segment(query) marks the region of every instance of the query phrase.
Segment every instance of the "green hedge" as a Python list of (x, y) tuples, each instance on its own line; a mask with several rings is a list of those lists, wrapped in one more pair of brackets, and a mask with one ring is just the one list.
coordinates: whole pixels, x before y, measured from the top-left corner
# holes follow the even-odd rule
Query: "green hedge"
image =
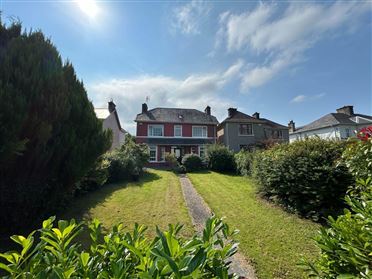
[(280, 203), (290, 210), (303, 216), (319, 220), (320, 217), (326, 217), (329, 215), (338, 215), (344, 206), (343, 199), (346, 193), (348, 186), (352, 184), (352, 177), (345, 166), (340, 161), (342, 153), (346, 147), (346, 142), (323, 140), (315, 138), (288, 144), (277, 145), (270, 149), (255, 154), (253, 175), (260, 184), (260, 192), (270, 199)]
[(241, 151), (235, 154), (235, 159), (236, 169), (238, 173), (244, 176), (252, 175), (254, 156), (255, 158), (255, 152), (245, 151), (247, 150), (241, 150)]
[(207, 157), (208, 167), (212, 170), (219, 172), (231, 172), (236, 170), (236, 166), (235, 163), (234, 154), (233, 152), (223, 145), (217, 144), (212, 145), (208, 146), (207, 151)]
[(18, 236), (13, 236), (12, 240), (21, 246), (19, 251), (11, 251), (0, 254), (4, 264), (0, 262), (0, 270), (5, 271), (10, 278), (222, 278), (238, 278), (238, 276), (229, 274), (230, 257), (237, 252), (237, 244), (230, 238), (237, 234), (219, 219), (214, 217), (207, 220), (202, 234), (193, 236), (189, 239), (184, 239), (178, 235), (183, 226), (178, 225), (174, 226), (170, 225), (168, 230), (163, 232), (157, 228), (157, 236), (151, 240), (145, 237), (145, 227), (136, 224), (132, 232), (123, 231), (123, 225), (114, 226), (107, 234), (103, 234), (102, 224), (95, 220), (89, 225), (90, 245), (86, 251), (79, 242), (77, 236), (81, 233), (83, 226), (72, 221), (61, 221), (55, 226), (52, 218), (43, 222), (42, 228), (38, 231), (40, 238), (34, 236), (36, 232), (31, 233), (28, 237)]

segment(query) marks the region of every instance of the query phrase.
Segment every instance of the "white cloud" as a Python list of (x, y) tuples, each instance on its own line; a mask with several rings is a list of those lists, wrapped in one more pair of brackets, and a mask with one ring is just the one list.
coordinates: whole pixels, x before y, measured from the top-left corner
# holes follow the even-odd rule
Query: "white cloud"
[(252, 88), (263, 85), (287, 68), (304, 60), (304, 54), (306, 50), (312, 47), (320, 40), (343, 31), (354, 29), (361, 15), (371, 10), (371, 4), (367, 1), (352, 1), (346, 2), (341, 0), (331, 4), (303, 3), (292, 2), (283, 10), (278, 9), (278, 5), (274, 3), (268, 4), (259, 4), (254, 10), (236, 14), (225, 12), (220, 15), (220, 27), (216, 35), (215, 50), (223, 45), (229, 53), (250, 50), (252, 54), (265, 55), (266, 61), (259, 63), (244, 73), (242, 78), (241, 89), (246, 91)]
[(290, 102), (291, 103), (301, 103), (307, 101), (312, 101), (323, 98), (326, 94), (324, 93), (319, 93), (321, 94), (311, 95), (312, 96), (306, 95), (298, 95), (293, 98)]
[(203, 111), (208, 104), (212, 109), (212, 114), (216, 116), (219, 120), (226, 118), (226, 111), (227, 107), (237, 105), (229, 99), (219, 94), (226, 84), (233, 80), (238, 71), (244, 64), (243, 60), (239, 60), (225, 71), (213, 73), (201, 74), (193, 74), (183, 79), (179, 79), (167, 76), (154, 76), (148, 75), (130, 78), (120, 79), (113, 79), (89, 85), (88, 88), (89, 96), (93, 98), (93, 102), (96, 107), (105, 107), (108, 100), (113, 99), (117, 106), (120, 118), (124, 128), (135, 134), (135, 124), (133, 121), (141, 109), (141, 104), (145, 101), (147, 96), (150, 98), (149, 103), (149, 108), (160, 107), (172, 107), (195, 108)]
[(175, 30), (179, 30), (185, 34), (196, 34), (200, 33), (200, 26), (203, 21), (207, 16), (210, 10), (210, 6), (208, 3), (201, 0), (192, 0), (192, 1), (182, 6), (175, 8), (173, 12), (173, 17), (172, 28)]

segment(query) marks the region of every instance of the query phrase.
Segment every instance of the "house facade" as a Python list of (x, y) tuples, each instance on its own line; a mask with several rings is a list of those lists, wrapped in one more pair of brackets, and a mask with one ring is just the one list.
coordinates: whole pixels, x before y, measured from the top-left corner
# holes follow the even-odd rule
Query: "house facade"
[(304, 126), (297, 128), (295, 127), (295, 123), (291, 120), (288, 125), (290, 132), (290, 142), (316, 136), (323, 139), (330, 139), (343, 140), (347, 139), (351, 137), (356, 137), (356, 132), (362, 128), (372, 125), (372, 116), (362, 114), (354, 113), (354, 107), (349, 105), (337, 109), (335, 113), (330, 113)]
[(264, 118), (261, 118), (258, 112), (255, 113), (251, 116), (241, 112), (234, 108), (228, 108), (228, 117), (218, 125), (217, 133), (218, 137), (218, 142), (222, 143), (234, 151), (237, 152), (243, 149), (253, 149), (257, 146), (269, 141), (282, 142), (288, 142), (289, 138), (289, 128), (280, 124)]
[(102, 120), (103, 129), (108, 129), (112, 130), (112, 144), (110, 150), (112, 150), (121, 146), (125, 140), (125, 135), (128, 133), (122, 128), (117, 111), (116, 106), (113, 101), (110, 101), (107, 108), (95, 108), (94, 110), (98, 119)]
[(147, 104), (142, 104), (142, 112), (136, 116), (135, 121), (137, 125), (136, 138), (136, 143), (143, 143), (148, 145), (150, 150), (150, 164), (161, 164), (165, 163), (165, 157), (166, 153), (173, 153), (179, 160), (186, 154), (194, 153), (204, 157), (207, 145), (215, 143), (217, 139), (217, 127), (218, 121), (211, 113), (211, 109), (208, 105), (204, 112), (193, 109), (167, 108), (156, 108), (149, 110)]

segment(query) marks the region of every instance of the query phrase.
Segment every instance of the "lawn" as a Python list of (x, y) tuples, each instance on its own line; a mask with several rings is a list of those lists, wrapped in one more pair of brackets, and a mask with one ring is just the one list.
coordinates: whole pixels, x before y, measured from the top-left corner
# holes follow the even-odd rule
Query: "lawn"
[(238, 176), (212, 173), (194, 173), (188, 175), (195, 187), (216, 214), (221, 217), (225, 216), (228, 224), (240, 230), (238, 238), (240, 245), (240, 251), (252, 261), (257, 273), (258, 277), (266, 279), (273, 278), (304, 278), (305, 276), (302, 271), (297, 265), (301, 257), (314, 258), (318, 253), (318, 249), (316, 248), (312, 239), (317, 233), (319, 225), (307, 220), (301, 219), (294, 215), (285, 212), (280, 208), (259, 198), (256, 194), (256, 188), (254, 182), (247, 178)]
[(122, 183), (104, 186), (100, 189), (75, 200), (61, 217), (65, 219), (75, 218), (80, 221), (86, 221), (95, 218), (101, 221), (106, 229), (111, 228), (114, 224), (121, 223), (131, 229), (136, 222), (145, 225), (149, 227), (148, 236), (155, 236), (155, 226), (158, 225), (161, 229), (166, 229), (169, 223), (174, 224), (178, 222), (184, 224), (183, 235), (187, 236), (193, 234), (193, 229), (182, 194), (179, 178), (171, 172), (158, 170), (149, 170), (138, 182)]

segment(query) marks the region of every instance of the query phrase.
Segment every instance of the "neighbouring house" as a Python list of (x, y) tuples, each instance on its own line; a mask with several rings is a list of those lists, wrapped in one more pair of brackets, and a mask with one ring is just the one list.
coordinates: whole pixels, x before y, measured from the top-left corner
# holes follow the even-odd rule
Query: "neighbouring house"
[(237, 152), (243, 149), (251, 150), (270, 142), (288, 142), (289, 138), (289, 129), (285, 126), (264, 118), (261, 118), (258, 112), (255, 113), (251, 116), (241, 112), (234, 108), (228, 108), (228, 117), (219, 124), (217, 129), (218, 141), (222, 143), (234, 151)]
[(353, 106), (349, 105), (340, 108), (336, 110), (336, 113), (330, 113), (304, 126), (297, 128), (296, 129), (295, 124), (292, 119), (288, 125), (290, 132), (290, 142), (316, 136), (323, 139), (334, 139), (343, 140), (351, 137), (355, 137), (357, 131), (364, 127), (372, 125), (372, 116), (354, 113)]
[(108, 108), (95, 108), (94, 110), (98, 119), (100, 119), (103, 123), (103, 129), (111, 129), (113, 138), (112, 139), (112, 144), (110, 150), (117, 148), (121, 146), (125, 139), (125, 136), (127, 133), (122, 127), (120, 123), (119, 117), (117, 111), (116, 106), (113, 101), (109, 101), (111, 102), (108, 102)]
[(135, 120), (137, 124), (136, 143), (144, 143), (148, 145), (150, 150), (150, 165), (163, 164), (165, 161), (165, 153), (173, 153), (180, 160), (185, 154), (194, 153), (204, 157), (207, 145), (215, 143), (217, 138), (216, 134), (218, 121), (211, 113), (211, 109), (208, 105), (204, 112), (194, 109), (170, 108), (156, 108), (149, 110), (146, 102), (142, 106), (142, 112), (138, 114)]

